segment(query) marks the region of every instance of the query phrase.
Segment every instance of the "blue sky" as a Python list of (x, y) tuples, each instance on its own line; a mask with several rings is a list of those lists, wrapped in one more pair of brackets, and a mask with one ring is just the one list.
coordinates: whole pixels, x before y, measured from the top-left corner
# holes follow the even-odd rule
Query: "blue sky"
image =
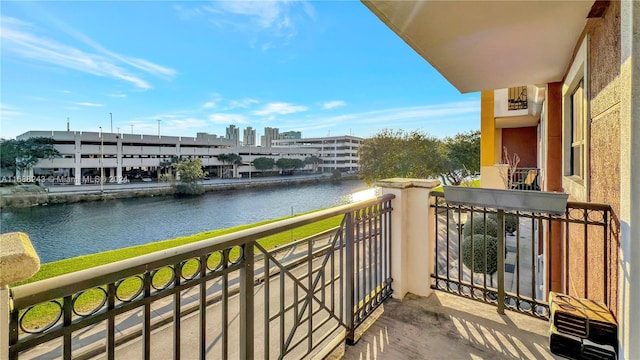
[(266, 126), (299, 131), (306, 137), (350, 134), (366, 138), (385, 128), (423, 131), (441, 137), (479, 128), (479, 93), (461, 94), (358, 1), (265, 1), (261, 2), (131, 1), (8, 2), (1, 1), (1, 42), (0, 137), (10, 138), (29, 130), (65, 130), (68, 117), (73, 130), (94, 131), (110, 129), (110, 112), (113, 117), (113, 130), (148, 134), (156, 134), (159, 120), (162, 135), (194, 136), (196, 132), (207, 132), (224, 136), (226, 127), (233, 124), (241, 128), (252, 126), (261, 136)]

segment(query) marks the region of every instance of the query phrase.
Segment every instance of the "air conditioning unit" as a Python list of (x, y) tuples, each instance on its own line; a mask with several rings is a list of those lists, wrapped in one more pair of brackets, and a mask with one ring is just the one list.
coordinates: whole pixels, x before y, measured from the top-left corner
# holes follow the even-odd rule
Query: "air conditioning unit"
[(615, 360), (617, 356), (617, 322), (605, 304), (587, 299), (581, 299), (557, 293), (551, 292), (549, 296), (550, 315), (550, 350), (555, 354), (574, 359), (610, 359)]

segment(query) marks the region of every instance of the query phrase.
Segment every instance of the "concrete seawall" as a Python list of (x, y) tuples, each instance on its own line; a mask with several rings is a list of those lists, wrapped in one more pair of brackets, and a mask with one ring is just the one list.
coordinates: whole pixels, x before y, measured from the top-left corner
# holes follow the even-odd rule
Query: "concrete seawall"
[[(22, 185), (14, 187), (3, 187), (0, 198), (0, 209), (25, 208), (35, 206), (94, 201), (103, 201), (117, 199), (162, 196), (174, 195), (174, 188), (167, 184), (139, 184), (128, 184), (121, 187), (107, 186), (102, 192), (95, 186), (76, 191), (70, 187), (66, 187), (64, 191), (55, 191), (35, 185)], [(261, 179), (257, 181), (236, 180), (228, 182), (210, 183), (203, 184), (206, 192), (268, 187), (288, 186), (333, 181), (328, 177), (315, 177), (308, 177)], [(352, 180), (356, 177), (344, 177), (343, 180)]]

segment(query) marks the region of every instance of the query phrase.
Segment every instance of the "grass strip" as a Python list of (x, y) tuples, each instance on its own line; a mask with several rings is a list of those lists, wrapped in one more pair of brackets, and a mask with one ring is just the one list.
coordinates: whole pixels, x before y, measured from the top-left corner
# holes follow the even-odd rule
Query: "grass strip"
[[(223, 229), (209, 231), (183, 237), (99, 253), (43, 264), (39, 272), (29, 280), (14, 284), (14, 286), (46, 279), (65, 274), (170, 248), (223, 235), (258, 226), (290, 218), (285, 217)], [(294, 240), (308, 237), (337, 226), (342, 222), (343, 214), (334, 217), (309, 224), (290, 230), (263, 238), (257, 241), (265, 248), (269, 249), (286, 244)], [(59, 307), (52, 303), (44, 303), (35, 306), (24, 316), (23, 326), (28, 329), (36, 329), (55, 321), (60, 311)], [(97, 307), (101, 307), (106, 297), (105, 293), (96, 287), (84, 292), (76, 298), (74, 309), (80, 313), (89, 313)], [(120, 299), (135, 298), (142, 287), (142, 280), (136, 277), (131, 277), (124, 280), (117, 288), (117, 294)], [(151, 280), (155, 288), (162, 288), (172, 281), (173, 272), (169, 267), (158, 269)], [(195, 274), (198, 269), (198, 260), (190, 259), (183, 264), (182, 271), (183, 277), (188, 278)], [(215, 268), (220, 261), (220, 255), (217, 251), (209, 257), (208, 264), (210, 268)], [(230, 254), (230, 259), (235, 261), (239, 256), (239, 248), (233, 248)], [(100, 288), (106, 291), (106, 285)]]

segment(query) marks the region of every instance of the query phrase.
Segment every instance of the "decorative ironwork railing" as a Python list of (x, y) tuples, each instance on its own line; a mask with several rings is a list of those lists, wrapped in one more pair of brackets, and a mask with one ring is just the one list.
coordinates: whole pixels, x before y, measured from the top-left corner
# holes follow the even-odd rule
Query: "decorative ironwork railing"
[[(505, 229), (505, 257), (503, 262), (498, 259), (500, 252), (497, 247), (498, 213), (495, 209), (448, 204), (442, 194), (434, 193), (432, 206), (435, 210), (436, 223), (435, 260), (432, 288), (444, 291), (544, 319), (549, 317), (547, 294), (551, 290), (579, 297), (589, 298), (604, 302), (612, 311), (616, 311), (617, 297), (618, 223), (609, 205), (575, 202), (568, 202), (565, 214), (561, 215), (515, 211), (506, 211), (504, 217)], [(500, 285), (497, 281), (500, 270), (504, 275), (504, 283)], [(501, 286), (504, 290), (504, 298), (497, 297)], [(548, 246), (559, 242), (560, 246)]]
[[(338, 341), (353, 340), (355, 330), (391, 293), (390, 257), (392, 195), (329, 209), (122, 261), (17, 287), (11, 289), (12, 309), (10, 315), (9, 358), (45, 358), (84, 359), (100, 355), (109, 358), (221, 358), (236, 357), (244, 359), (295, 358), (314, 357)], [(275, 249), (265, 249), (260, 239), (336, 216), (343, 216), (341, 225), (326, 233), (295, 241)]]
[(527, 94), (527, 87), (525, 86), (516, 87), (508, 88), (508, 111), (515, 110), (521, 110), (528, 109)]
[(540, 191), (541, 189), (539, 184), (540, 174), (540, 169), (536, 168), (518, 168), (508, 174), (510, 181), (510, 189), (525, 190), (529, 190)]

